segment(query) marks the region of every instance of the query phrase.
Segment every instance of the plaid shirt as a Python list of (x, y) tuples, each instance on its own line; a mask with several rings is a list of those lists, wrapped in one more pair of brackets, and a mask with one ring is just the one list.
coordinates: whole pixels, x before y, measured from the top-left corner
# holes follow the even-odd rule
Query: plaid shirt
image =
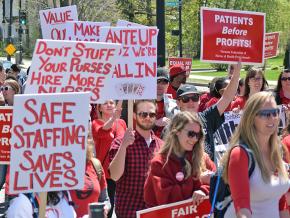
[[(143, 195), (144, 189), (144, 185), (149, 167), (149, 163), (153, 156), (156, 151), (159, 150), (163, 142), (159, 138), (154, 135), (153, 130), (151, 133), (152, 140), (149, 147), (148, 146), (144, 138), (136, 131), (135, 134), (135, 139), (134, 143), (127, 148), (126, 153), (125, 167), (124, 172), (122, 176), (116, 183), (115, 208), (116, 214), (118, 218), (136, 218), (136, 211), (141, 210), (146, 208)], [(117, 152), (122, 141), (122, 138), (117, 138), (112, 142), (111, 147), (109, 154), (110, 160), (112, 161)]]

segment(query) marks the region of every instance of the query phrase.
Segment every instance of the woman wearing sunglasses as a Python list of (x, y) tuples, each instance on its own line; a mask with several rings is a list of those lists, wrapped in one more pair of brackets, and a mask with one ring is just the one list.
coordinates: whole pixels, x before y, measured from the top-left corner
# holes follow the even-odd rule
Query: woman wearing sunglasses
[[(289, 180), (285, 165), (282, 159), (280, 142), (277, 134), (279, 121), (279, 111), (273, 95), (269, 92), (259, 92), (250, 97), (245, 106), (241, 120), (230, 142), (231, 148), (224, 157), (222, 161), (224, 167), (223, 178), (230, 185), (231, 195), (233, 201), (228, 208), (225, 214), (225, 218), (235, 217), (256, 218), (266, 217), (277, 218), (284, 218), (289, 217), (285, 195), (289, 188)], [(248, 173), (249, 159), (245, 150), (238, 146), (241, 143), (246, 144), (252, 151), (255, 162), (255, 167), (250, 179)]]
[(290, 109), (290, 70), (288, 69), (284, 69), (280, 74), (278, 78), (277, 87), (276, 85), (275, 91), (274, 89), (276, 103), (279, 105), (282, 104), (286, 106), (287, 106), (288, 109)]
[(204, 135), (200, 121), (197, 115), (189, 112), (180, 112), (174, 116), (169, 126), (168, 133), (165, 139), (165, 144), (152, 160), (150, 170), (144, 186), (144, 196), (145, 202), (148, 207), (171, 203), (192, 198), (194, 204), (198, 204), (202, 202), (205, 197), (208, 193), (208, 180), (209, 172), (206, 170), (215, 171), (215, 165), (204, 152), (203, 144), (204, 142)]
[(231, 106), (231, 110), (239, 109), (243, 109), (248, 98), (254, 94), (265, 90), (268, 84), (261, 69), (251, 68), (247, 73), (245, 80), (245, 88), (244, 95), (242, 96), (237, 96), (237, 98), (232, 102)]
[[(13, 106), (14, 99), (14, 95), (19, 93), (20, 89), (20, 86), (19, 86), (17, 81), (10, 79), (6, 80), (5, 80), (3, 85), (2, 85), (0, 89), (5, 101), (5, 106)], [(1, 190), (5, 182), (5, 180), (7, 169), (7, 165), (0, 165), (0, 190)], [(6, 185), (6, 195), (8, 192), (8, 185)]]

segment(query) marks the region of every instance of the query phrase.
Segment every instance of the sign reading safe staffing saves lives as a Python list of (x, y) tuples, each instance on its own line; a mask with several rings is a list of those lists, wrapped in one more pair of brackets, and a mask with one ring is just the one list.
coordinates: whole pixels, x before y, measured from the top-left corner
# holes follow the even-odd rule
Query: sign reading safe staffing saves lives
[(240, 11), (220, 9), (216, 9), (203, 7), (201, 9), (201, 60), (205, 62), (226, 63), (236, 63), (241, 58), (243, 64), (263, 64), (264, 60), (265, 26), (265, 14), (256, 12)]
[(83, 92), (81, 93), (68, 93), (25, 95), (16, 95), (14, 99), (13, 122), (11, 133), (11, 150), (10, 179), (9, 192), (12, 194), (32, 192), (41, 192), (65, 190), (78, 189), (82, 189), (84, 184), (84, 175), (86, 156), (86, 150), (89, 114), (89, 92)]

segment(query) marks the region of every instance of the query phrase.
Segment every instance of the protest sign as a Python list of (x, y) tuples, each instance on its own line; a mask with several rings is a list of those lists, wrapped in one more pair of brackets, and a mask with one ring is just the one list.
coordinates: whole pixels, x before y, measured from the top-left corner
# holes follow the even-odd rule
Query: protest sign
[(51, 40), (37, 40), (34, 52), (31, 66), (26, 85), (25, 92), (26, 94), (33, 93), (45, 93), (68, 92), (91, 92), (91, 103), (102, 103), (107, 99), (112, 87), (109, 83), (113, 73), (118, 53), (121, 45), (115, 44), (92, 42), (61, 41)]
[(123, 27), (121, 26), (126, 27), (137, 27), (135, 26), (143, 27), (147, 27), (147, 26), (132, 22), (131, 22), (124, 20), (120, 20), (120, 18), (117, 22), (116, 26), (119, 27)]
[(32, 95), (16, 95), (14, 98), (13, 123), (12, 127), (11, 148), (10, 180), (9, 191), (11, 193), (41, 192), (65, 190), (78, 189), (83, 189), (86, 154), (86, 145), (88, 132), (89, 110), (89, 92), (84, 93), (71, 93)]
[(169, 64), (169, 68), (173, 66), (174, 65), (178, 64), (182, 64), (184, 67), (186, 71), (187, 76), (189, 76), (191, 69), (192, 63), (192, 59), (190, 58), (182, 58), (174, 57), (170, 57), (168, 58)]
[(189, 218), (193, 218), (191, 217), (200, 218), (207, 218), (210, 212), (211, 205), (208, 199), (206, 199), (201, 203), (197, 206), (193, 205), (193, 203), (192, 199), (188, 199), (188, 200), (181, 201), (174, 203), (158, 206), (150, 208), (143, 210), (137, 211), (137, 218)]
[(10, 158), (10, 142), (11, 134), (10, 130), (12, 125), (12, 114), (13, 110), (12, 107), (0, 107), (0, 164), (9, 164)]
[(110, 79), (111, 89), (110, 94), (112, 99), (126, 100), (133, 99), (156, 99), (156, 90), (157, 52), (157, 41), (158, 29), (155, 27), (129, 27), (101, 27), (101, 41), (111, 43), (121, 43), (122, 45), (120, 50), (117, 64), (111, 80)]
[(240, 57), (244, 64), (263, 64), (264, 59), (265, 27), (265, 14), (256, 12), (240, 11), (220, 9), (216, 9), (203, 7), (201, 9), (201, 60), (205, 62), (224, 63), (236, 63)]
[(70, 22), (66, 22), (66, 27), (67, 31), (66, 38), (67, 40), (84, 41), (92, 41), (99, 42), (100, 32), (100, 27), (105, 26), (110, 26), (110, 23), (108, 22), (99, 22), (79, 21), (68, 21)]
[(276, 57), (278, 54), (279, 35), (279, 32), (273, 32), (271, 33), (266, 33), (265, 38), (265, 52), (264, 56), (265, 58), (269, 58)]
[(62, 40), (66, 39), (67, 35), (66, 25), (65, 23), (69, 21), (78, 21), (78, 17), (77, 8), (74, 4), (73, 6), (71, 6), (56, 8), (45, 10), (40, 10), (39, 12), (41, 25), (42, 33), (42, 38), (45, 39)]

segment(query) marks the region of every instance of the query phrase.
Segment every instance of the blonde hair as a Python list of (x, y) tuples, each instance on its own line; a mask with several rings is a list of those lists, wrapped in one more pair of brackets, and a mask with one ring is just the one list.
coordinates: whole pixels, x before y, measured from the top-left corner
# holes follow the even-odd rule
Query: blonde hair
[(191, 123), (197, 123), (200, 127), (200, 138), (196, 143), (193, 148), (192, 157), (192, 164), (185, 158), (185, 171), (186, 175), (185, 178), (192, 176), (198, 178), (203, 170), (205, 170), (204, 155), (204, 145), (203, 147), (204, 139), (204, 134), (202, 128), (201, 122), (198, 117), (196, 113), (193, 113), (185, 111), (178, 113), (173, 117), (166, 135), (165, 140), (164, 146), (160, 149), (159, 153), (167, 155), (166, 160), (164, 167), (168, 161), (172, 153), (176, 155), (180, 153), (181, 147), (177, 134), (179, 132), (183, 130), (186, 124)]
[[(242, 142), (248, 145), (248, 147), (252, 150), (257, 163), (260, 169), (261, 173), (263, 179), (266, 183), (270, 181), (271, 173), (267, 170), (265, 162), (261, 156), (261, 151), (257, 141), (257, 136), (256, 129), (254, 124), (256, 115), (265, 102), (271, 100), (275, 101), (274, 96), (269, 92), (262, 91), (251, 96), (246, 103), (240, 122), (235, 131), (231, 139), (230, 144), (230, 148), (221, 161), (224, 167), (226, 166), (223, 173), (224, 182), (228, 182), (228, 166), (231, 149)], [(270, 148), (270, 155), (271, 163), (275, 168), (283, 179), (288, 179), (287, 173), (284, 166), (277, 132), (279, 128), (271, 135), (269, 140)]]

